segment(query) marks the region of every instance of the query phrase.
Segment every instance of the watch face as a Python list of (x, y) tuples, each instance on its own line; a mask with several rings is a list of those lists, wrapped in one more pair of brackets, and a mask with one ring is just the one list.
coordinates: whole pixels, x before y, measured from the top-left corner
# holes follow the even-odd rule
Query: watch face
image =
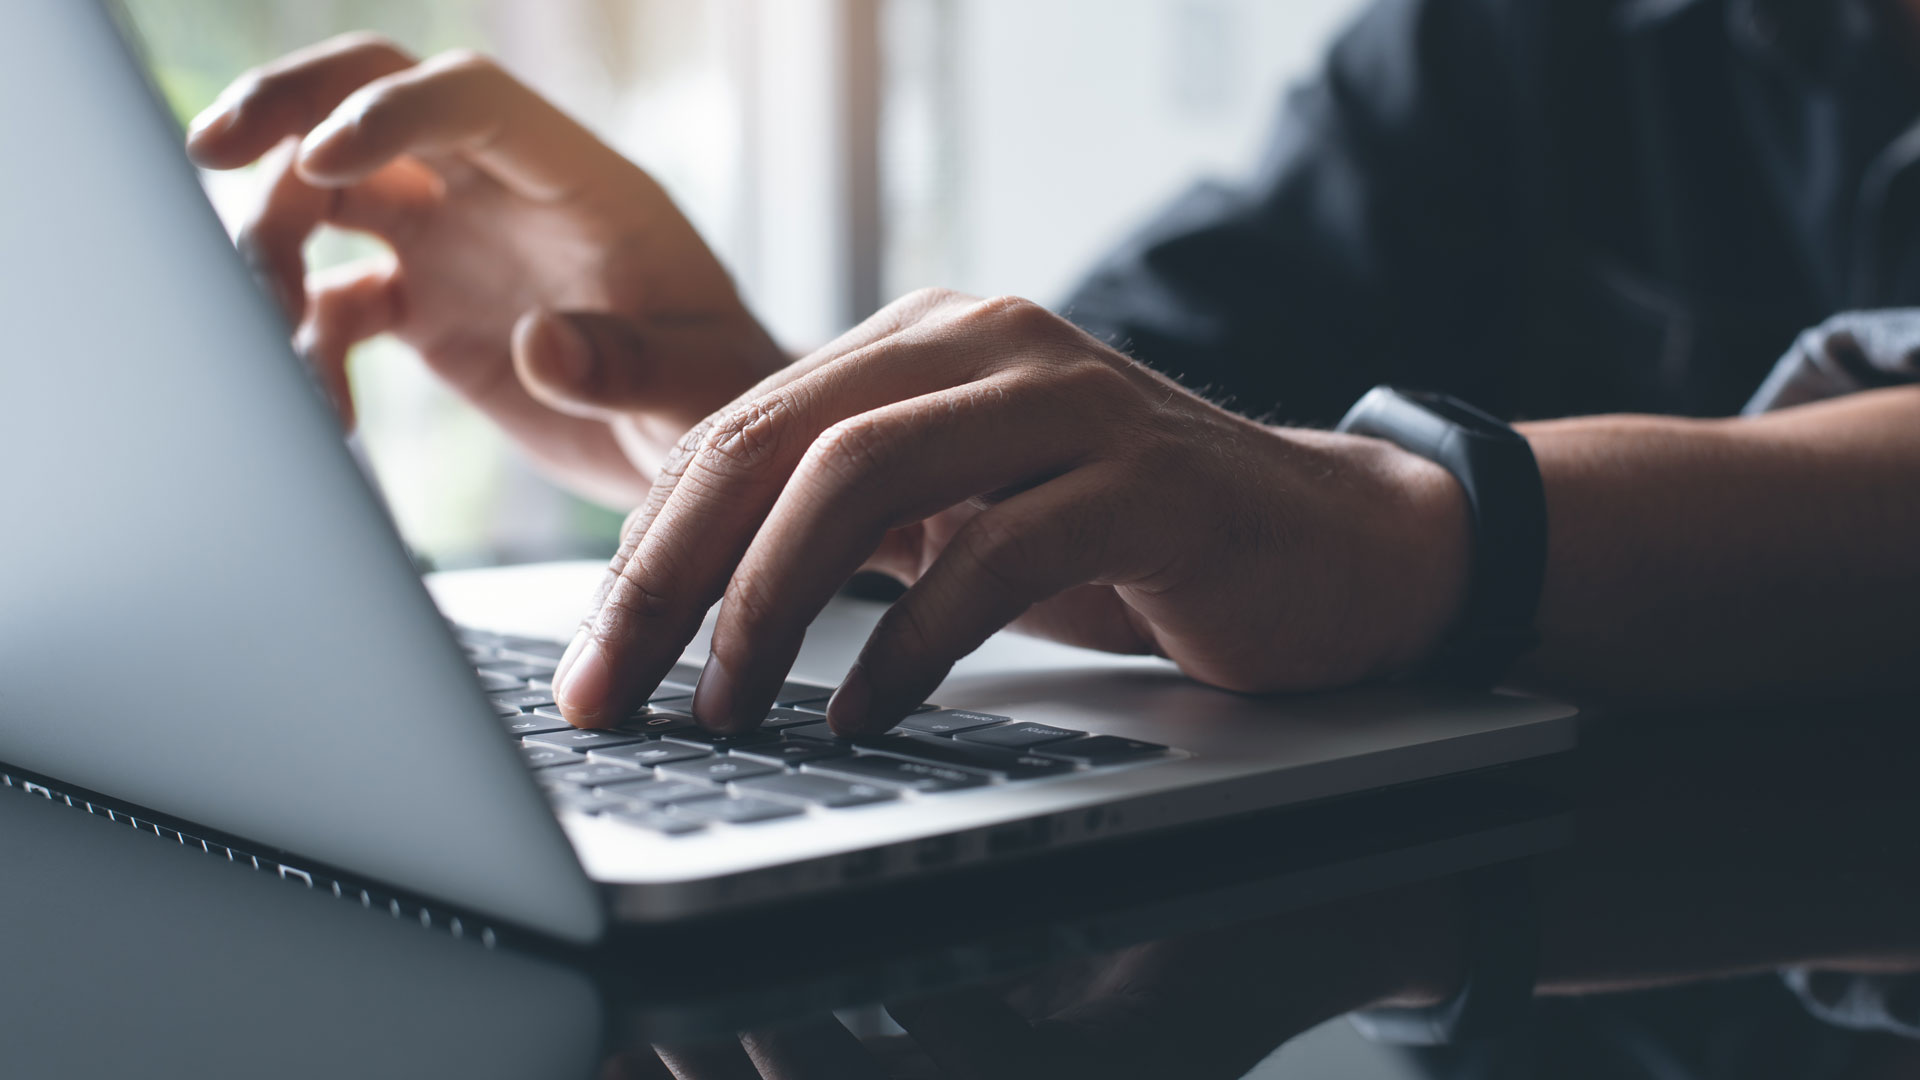
[(1506, 436), (1512, 432), (1509, 426), (1492, 416), (1452, 396), (1434, 392), (1398, 390), (1401, 395), (1449, 421), (1478, 434)]

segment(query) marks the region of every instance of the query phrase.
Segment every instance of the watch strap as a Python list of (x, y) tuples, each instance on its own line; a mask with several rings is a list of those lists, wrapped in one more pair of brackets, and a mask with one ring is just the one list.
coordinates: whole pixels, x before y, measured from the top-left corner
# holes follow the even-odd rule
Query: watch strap
[(1537, 640), (1533, 627), (1544, 576), (1547, 541), (1547, 510), (1538, 464), (1526, 439), (1511, 427), (1453, 397), (1375, 387), (1351, 409), (1335, 430), (1384, 439), (1445, 467), (1461, 485), (1466, 497), (1472, 529), (1468, 587), (1463, 609), (1419, 674), (1438, 680), (1476, 686), (1492, 686)]

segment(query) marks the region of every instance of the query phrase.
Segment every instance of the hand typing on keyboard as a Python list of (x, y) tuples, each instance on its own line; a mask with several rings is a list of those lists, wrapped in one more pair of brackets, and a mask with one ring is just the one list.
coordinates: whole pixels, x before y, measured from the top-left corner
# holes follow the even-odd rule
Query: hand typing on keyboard
[[(712, 253), (652, 179), (484, 57), (454, 53), (421, 62), (381, 39), (353, 34), (286, 57), (242, 78), (194, 123), (188, 148), (203, 166), (230, 169), (269, 156), (267, 191), (238, 238), (298, 327), (297, 340), (351, 423), (343, 364), (354, 343), (390, 331), (571, 487), (616, 504), (640, 500), (591, 621), (553, 673), (508, 665), (483, 676), (504, 716), (558, 703), (572, 725), (611, 728), (651, 695), (715, 601), (725, 597), (709, 664), (688, 704), (700, 724), (720, 733), (754, 728), (775, 702), (806, 625), (853, 570), (869, 565), (911, 583), (848, 674), (828, 715), (837, 732), (882, 731), (917, 706), (958, 658), (1007, 623), (1088, 646), (1167, 655), (1200, 680), (1251, 692), (1349, 683), (1415, 662), (1449, 623), (1464, 587), (1468, 522), (1461, 492), (1444, 470), (1380, 442), (1266, 427), (1218, 408), (1139, 366), (1032, 303), (922, 291), (891, 305), (823, 350), (792, 364), (748, 311)], [(383, 239), (392, 257), (309, 280), (302, 244), (324, 222)]]
[[(1468, 524), (1461, 490), (1441, 468), (1378, 440), (1266, 427), (1217, 407), (1113, 351), (1035, 304), (926, 290), (895, 303), (827, 347), (768, 378), (680, 440), (642, 509), (632, 514), (589, 621), (566, 651), (552, 685), (565, 719), (584, 727), (614, 726), (666, 676), (715, 600), (722, 601), (707, 663), (691, 702), (691, 715), (714, 732), (745, 732), (767, 716), (810, 623), (846, 577), (865, 565), (895, 574), (911, 586), (881, 621), (827, 709), (835, 733), (881, 732), (927, 698), (955, 661), (1008, 623), (1100, 649), (1165, 654), (1198, 679), (1243, 692), (1306, 689), (1347, 683), (1414, 664), (1447, 627), (1463, 593)], [(1017, 740), (1021, 733), (1010, 727), (987, 738)]]
[[(651, 177), (484, 57), (456, 52), (420, 62), (383, 38), (353, 33), (296, 53), (241, 77), (195, 122), (187, 147), (203, 167), (232, 169), (266, 156), (267, 191), (237, 237), (298, 329), (296, 342), (352, 425), (344, 362), (358, 341), (389, 331), (418, 350), (431, 369), (503, 428), (552, 474), (584, 494), (625, 508), (643, 497), (661, 457), (689, 426), (789, 359), (748, 312), (720, 264)], [(322, 223), (372, 234), (392, 248), (390, 256), (308, 277), (302, 253), (306, 240)]]

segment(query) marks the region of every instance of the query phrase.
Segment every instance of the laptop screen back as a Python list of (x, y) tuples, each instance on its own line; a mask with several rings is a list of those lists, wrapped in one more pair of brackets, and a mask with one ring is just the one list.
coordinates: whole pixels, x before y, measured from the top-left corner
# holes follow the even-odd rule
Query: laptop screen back
[(0, 19), (0, 360), (0, 761), (576, 941), (598, 935), (602, 912), (564, 837), (506, 741), (325, 406), (287, 345), (287, 331), (232, 250), (167, 119), (104, 9), (72, 0), (12, 0)]

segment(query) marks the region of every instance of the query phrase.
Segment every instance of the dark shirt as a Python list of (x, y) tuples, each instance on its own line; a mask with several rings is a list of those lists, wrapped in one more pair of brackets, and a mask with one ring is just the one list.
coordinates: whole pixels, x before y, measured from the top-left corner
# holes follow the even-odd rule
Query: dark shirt
[(1063, 307), (1070, 318), (1149, 363), (1252, 414), (1312, 424), (1332, 422), (1370, 385), (1388, 381), (1451, 391), (1509, 418), (1630, 410), (1715, 416), (1736, 413), (1799, 333), (1839, 311), (1920, 303), (1920, 86), (1889, 16), (1863, 0), (1378, 0), (1335, 43), (1320, 74), (1287, 98), (1258, 171), (1245, 185), (1196, 188), (1104, 261)]
[[(1243, 186), (1206, 185), (1190, 192), (1114, 253), (1062, 307), (1070, 318), (1136, 357), (1248, 413), (1294, 422), (1330, 424), (1371, 385), (1387, 381), (1449, 391), (1511, 418), (1623, 411), (1713, 415), (1765, 410), (1920, 377), (1920, 310), (1920, 290), (1920, 66), (1888, 12), (1870, 0), (1377, 0), (1334, 46), (1320, 75), (1288, 96), (1257, 174)], [(1920, 1036), (1920, 976), (1859, 978), (1794, 970), (1787, 979), (1815, 1014), (1839, 1025)]]

